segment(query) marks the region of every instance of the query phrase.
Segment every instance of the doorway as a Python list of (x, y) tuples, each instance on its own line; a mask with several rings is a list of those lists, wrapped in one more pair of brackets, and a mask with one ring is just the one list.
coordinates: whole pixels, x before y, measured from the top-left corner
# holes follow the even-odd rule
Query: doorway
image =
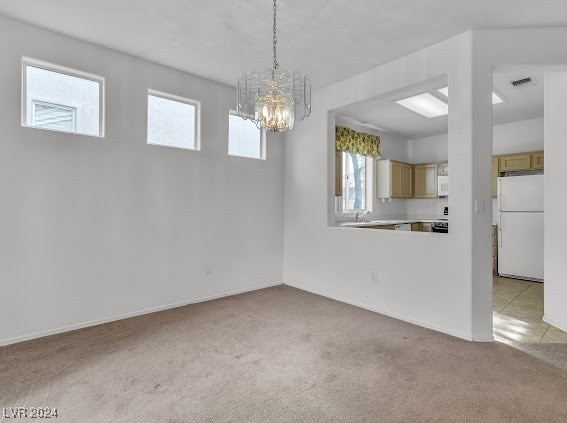
[(544, 203), (543, 199), (545, 162), (544, 141), (544, 74), (541, 70), (532, 72), (524, 70), (520, 72), (493, 73), (493, 158), (492, 162), (493, 200), (493, 328), (495, 340), (511, 344), (526, 343), (567, 343), (566, 333), (543, 321), (544, 313)]

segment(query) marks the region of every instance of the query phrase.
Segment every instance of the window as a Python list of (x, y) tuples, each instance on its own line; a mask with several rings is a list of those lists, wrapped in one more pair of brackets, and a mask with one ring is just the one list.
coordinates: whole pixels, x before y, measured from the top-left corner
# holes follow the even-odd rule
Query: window
[(367, 169), (365, 156), (343, 152), (342, 155), (342, 167), (343, 171), (342, 178), (342, 185), (343, 187), (341, 201), (341, 208), (343, 212), (361, 210), (367, 210), (366, 194), (367, 190), (366, 183)]
[(246, 120), (232, 112), (229, 115), (229, 126), (228, 149), (229, 155), (258, 159), (265, 159), (265, 132), (257, 127), (251, 120)]
[(104, 78), (92, 75), (28, 58), (24, 58), (23, 67), (22, 125), (30, 127), (95, 136), (103, 136), (103, 100)]
[(200, 117), (200, 102), (187, 99), (159, 92), (153, 90), (149, 90), (148, 95), (148, 114), (147, 143), (155, 145), (196, 150), (200, 150), (200, 133), (199, 129)]

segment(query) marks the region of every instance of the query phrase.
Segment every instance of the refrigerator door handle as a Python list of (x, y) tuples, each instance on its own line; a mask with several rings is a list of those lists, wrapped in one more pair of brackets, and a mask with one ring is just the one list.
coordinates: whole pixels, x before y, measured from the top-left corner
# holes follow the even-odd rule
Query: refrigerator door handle
[(499, 213), (498, 233), (498, 243), (499, 247), (502, 247), (502, 213)]
[(502, 248), (502, 209), (501, 205), (502, 197), (502, 191), (501, 189), (502, 181), (501, 177), (497, 177), (497, 199), (498, 217), (499, 221), (498, 222), (498, 228), (497, 232), (498, 236), (498, 246)]

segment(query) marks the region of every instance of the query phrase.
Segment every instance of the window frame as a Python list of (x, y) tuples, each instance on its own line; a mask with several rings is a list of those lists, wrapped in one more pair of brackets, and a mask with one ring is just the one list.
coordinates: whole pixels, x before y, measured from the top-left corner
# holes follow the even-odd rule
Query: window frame
[[(22, 61), (21, 112), (21, 126), (27, 128), (50, 131), (97, 138), (105, 138), (105, 78), (94, 74), (32, 58), (23, 56)], [(67, 131), (50, 128), (31, 126), (27, 124), (27, 115), (28, 109), (34, 101), (50, 103), (67, 107), (74, 107), (78, 110), (77, 106), (71, 105), (67, 105), (41, 98), (35, 99), (28, 103), (27, 98), (27, 74), (26, 70), (28, 66), (69, 76), (87, 80), (98, 83), (99, 89), (99, 133), (98, 135)]]
[(346, 171), (346, 159), (348, 152), (341, 151), (342, 170), (343, 174), (341, 175), (342, 191), (342, 195), (337, 198), (337, 213), (351, 214), (363, 212), (372, 212), (373, 206), (372, 202), (373, 194), (372, 196), (373, 188), (372, 183), (373, 179), (375, 160), (371, 157), (365, 156), (365, 188), (364, 192), (365, 198), (365, 208), (361, 209), (343, 209), (343, 200), (347, 195), (347, 191), (344, 181), (344, 174)]
[(242, 117), (238, 115), (236, 110), (230, 108), (228, 118), (227, 143), (227, 152), (228, 156), (233, 157), (245, 159), (260, 160), (266, 160), (266, 154), (267, 134), (265, 128), (260, 128), (260, 157), (253, 157), (237, 155), (230, 153), (230, 116), (234, 116), (239, 117), (243, 119)]
[[(150, 146), (174, 148), (189, 151), (201, 151), (201, 101), (192, 99), (149, 88), (147, 91), (146, 100), (146, 145)], [(163, 99), (185, 104), (190, 105), (195, 107), (195, 119), (194, 148), (183, 147), (152, 143), (149, 142), (149, 96), (158, 97)]]

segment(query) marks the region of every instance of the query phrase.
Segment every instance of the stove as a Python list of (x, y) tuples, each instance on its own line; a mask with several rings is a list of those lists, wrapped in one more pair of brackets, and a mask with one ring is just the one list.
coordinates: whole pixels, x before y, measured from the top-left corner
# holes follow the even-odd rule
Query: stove
[(449, 221), (448, 223), (448, 207), (444, 207), (444, 210), (443, 215), (447, 217), (442, 218), (435, 220), (433, 224), (432, 225), (432, 232), (443, 233), (448, 233)]

